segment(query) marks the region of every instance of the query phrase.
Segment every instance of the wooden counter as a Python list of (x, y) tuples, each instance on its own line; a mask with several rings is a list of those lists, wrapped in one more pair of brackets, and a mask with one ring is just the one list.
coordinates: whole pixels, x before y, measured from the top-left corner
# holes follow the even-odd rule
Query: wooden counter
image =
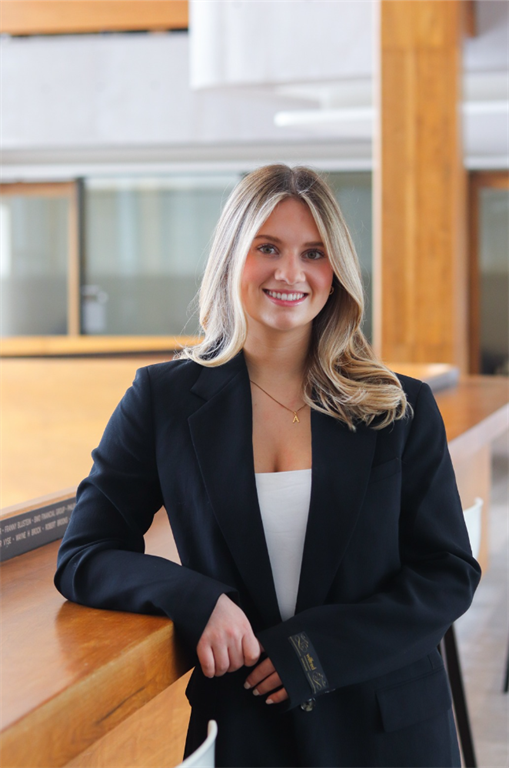
[[(0, 726), (1, 763), (3, 767), (20, 766), (31, 768), (65, 765), (108, 735), (111, 750), (112, 734), (117, 759), (124, 749), (124, 765), (148, 767), (143, 737), (163, 724), (156, 719), (164, 714), (164, 732), (168, 738), (159, 745), (160, 764), (169, 768), (181, 760), (189, 710), (182, 694), (185, 681), (182, 677), (190, 667), (175, 638), (173, 624), (166, 618), (90, 609), (66, 601), (52, 585), (59, 542), (55, 542), (4, 563), (0, 567), (2, 586), (2, 678)], [(179, 561), (166, 515), (163, 509), (157, 516), (147, 538), (147, 552)], [(138, 757), (126, 743), (125, 728), (141, 729)], [(143, 705), (161, 697), (164, 709), (154, 708), (149, 719)], [(125, 720), (123, 740), (115, 731)], [(167, 688), (180, 679), (174, 692)], [(172, 725), (166, 720), (173, 709)], [(79, 761), (72, 765), (88, 765)]]
[[(1, 742), (3, 767), (72, 766), (76, 768), (145, 768), (176, 765), (180, 761), (188, 709), (182, 693), (188, 664), (176, 645), (172, 624), (168, 619), (89, 609), (65, 602), (52, 585), (58, 542), (5, 562), (0, 568), (3, 593), (2, 619), (3, 667)], [(36, 426), (47, 442), (39, 449), (42, 455), (53, 450), (51, 431), (57, 404), (44, 403), (44, 393), (53, 392), (68, 420), (56, 427), (57, 444), (73, 445), (75, 429), (82, 435), (78, 442), (86, 442), (86, 466), (73, 467), (74, 457), (67, 467), (77, 482), (88, 469), (90, 448), (96, 443), (111, 409), (130, 382), (139, 361), (112, 361), (101, 371), (106, 361), (72, 361), (73, 371), (61, 368), (65, 361), (15, 361), (9, 373), (8, 396), (14, 406), (7, 425), (15, 431), (4, 435), (4, 444), (9, 448), (9, 440), (19, 441), (17, 458), (29, 481), (25, 460), (33, 448), (26, 440)], [(490, 442), (509, 428), (509, 381), (503, 378), (468, 377), (449, 389), (435, 393), (443, 414), (464, 506), (470, 504), (470, 495), (484, 493), (489, 511), (489, 470)], [(160, 512), (147, 537), (147, 551), (177, 558), (166, 518)], [(90, 422), (90, 408), (100, 414), (94, 423)], [(81, 381), (80, 402), (77, 406), (77, 382)], [(37, 369), (24, 366), (29, 363), (45, 363)], [(67, 474), (62, 485), (72, 485)], [(15, 411), (29, 410), (25, 417)], [(82, 362), (92, 366), (88, 372)]]
[(134, 378), (137, 368), (155, 362), (169, 360), (171, 355), (152, 358), (118, 359), (3, 359), (0, 364), (0, 408), (3, 415), (0, 427), (0, 444), (2, 448), (2, 462), (0, 468), (1, 508), (10, 506), (78, 484), (90, 472), (92, 450), (98, 443), (109, 417)]

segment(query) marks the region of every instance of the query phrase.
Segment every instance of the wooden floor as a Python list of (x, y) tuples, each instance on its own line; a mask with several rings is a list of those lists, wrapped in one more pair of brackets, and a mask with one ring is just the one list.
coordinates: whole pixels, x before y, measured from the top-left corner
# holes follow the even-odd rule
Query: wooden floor
[(502, 693), (502, 687), (509, 640), (508, 600), (509, 596), (509, 435), (498, 439), (494, 453), (493, 466), (492, 504), (490, 518), (490, 566), (483, 578), (474, 598), (474, 602), (466, 615), (456, 622), (456, 627), (478, 763), (479, 768), (506, 768), (509, 764), (509, 694)]

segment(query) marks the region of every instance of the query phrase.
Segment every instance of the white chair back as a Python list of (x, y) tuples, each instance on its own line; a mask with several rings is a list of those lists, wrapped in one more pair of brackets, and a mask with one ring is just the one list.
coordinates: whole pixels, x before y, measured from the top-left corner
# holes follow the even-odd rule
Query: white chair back
[(480, 550), (481, 536), (481, 524), (483, 501), (481, 498), (476, 498), (474, 504), (470, 507), (464, 510), (465, 521), (470, 541), (473, 556), (477, 558)]
[(183, 761), (177, 768), (214, 768), (215, 764), (215, 743), (218, 729), (216, 721), (210, 720), (208, 723), (208, 730), (207, 737), (203, 744)]

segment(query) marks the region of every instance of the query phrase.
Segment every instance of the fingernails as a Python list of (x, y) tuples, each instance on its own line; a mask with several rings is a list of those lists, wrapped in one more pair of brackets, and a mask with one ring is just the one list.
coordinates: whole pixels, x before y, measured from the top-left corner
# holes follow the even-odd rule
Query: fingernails
[(246, 681), (244, 684), (244, 688), (248, 690), (253, 686), (248, 682)]
[(258, 691), (255, 688), (253, 691), (253, 695), (255, 696), (259, 696), (260, 695)]
[(274, 703), (272, 699), (271, 698), (267, 698), (269, 699), (266, 699), (266, 704), (268, 704), (269, 705)]

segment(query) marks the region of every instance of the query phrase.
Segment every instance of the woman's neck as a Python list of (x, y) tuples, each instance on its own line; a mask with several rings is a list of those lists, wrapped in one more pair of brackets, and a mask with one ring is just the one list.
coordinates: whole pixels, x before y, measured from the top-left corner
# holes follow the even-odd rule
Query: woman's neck
[(309, 346), (309, 334), (277, 334), (271, 335), (248, 333), (244, 348), (244, 354), (250, 378), (260, 384), (267, 382), (281, 383), (298, 382), (300, 388), (304, 376)]

